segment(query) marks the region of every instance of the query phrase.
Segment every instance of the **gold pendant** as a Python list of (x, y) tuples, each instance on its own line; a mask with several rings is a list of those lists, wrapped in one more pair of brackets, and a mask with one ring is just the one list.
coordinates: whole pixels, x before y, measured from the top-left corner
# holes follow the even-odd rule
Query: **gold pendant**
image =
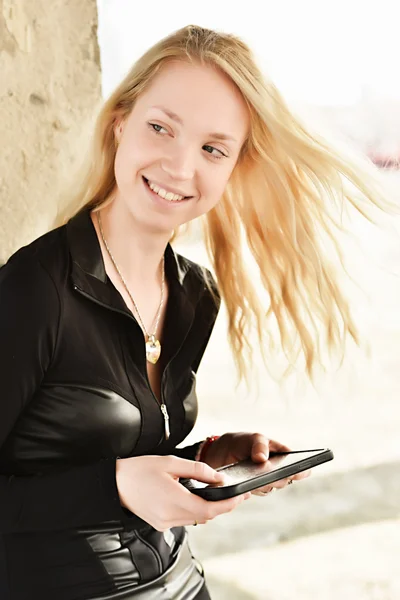
[(150, 335), (146, 343), (146, 355), (147, 361), (153, 364), (156, 364), (160, 356), (161, 352), (161, 346), (159, 341), (154, 335)]

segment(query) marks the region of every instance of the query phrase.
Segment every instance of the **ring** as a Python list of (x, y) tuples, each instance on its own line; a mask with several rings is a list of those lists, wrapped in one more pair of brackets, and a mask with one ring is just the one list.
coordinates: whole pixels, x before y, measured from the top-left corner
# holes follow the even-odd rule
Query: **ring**
[(289, 480), (287, 485), (289, 485), (293, 484), (293, 479), (291, 479)]
[(196, 520), (193, 525), (193, 526), (197, 526), (198, 524), (197, 520)]

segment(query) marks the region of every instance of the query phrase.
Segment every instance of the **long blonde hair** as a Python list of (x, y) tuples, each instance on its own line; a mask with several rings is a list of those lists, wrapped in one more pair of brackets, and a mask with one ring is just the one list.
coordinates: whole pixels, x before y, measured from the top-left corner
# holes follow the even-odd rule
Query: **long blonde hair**
[[(59, 214), (56, 225), (61, 225), (83, 208), (99, 208), (109, 202), (115, 188), (114, 165), (116, 146), (114, 135), (115, 118), (129, 115), (136, 100), (166, 61), (177, 59), (212, 65), (228, 75), (242, 93), (251, 117), (250, 132), (221, 200), (205, 217), (205, 240), (228, 316), (229, 339), (240, 377), (247, 374), (253, 352), (249, 334), (255, 325), (261, 348), (265, 349), (265, 341), (274, 339), (271, 330), (278, 331), (279, 344), (291, 362), (301, 351), (309, 375), (318, 359), (318, 347), (321, 336), (330, 348), (341, 348), (348, 333), (357, 343), (358, 337), (349, 309), (328, 259), (323, 239), (330, 240), (340, 256), (334, 229), (341, 224), (335, 219), (334, 208), (340, 210), (346, 202), (367, 216), (368, 205), (383, 206), (384, 196), (373, 174), (373, 166), (360, 158), (342, 155), (321, 137), (311, 133), (291, 111), (274, 85), (261, 74), (247, 45), (235, 36), (189, 25), (160, 40), (140, 58), (103, 106), (96, 123), (89, 160), (78, 193)], [(244, 247), (249, 248), (259, 271), (262, 286), (267, 294), (269, 306), (264, 306), (246, 269)]]

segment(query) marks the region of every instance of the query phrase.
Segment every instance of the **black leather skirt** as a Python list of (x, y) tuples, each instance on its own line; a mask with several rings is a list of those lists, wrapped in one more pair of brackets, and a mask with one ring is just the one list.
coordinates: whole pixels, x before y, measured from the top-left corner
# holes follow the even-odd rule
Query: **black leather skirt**
[(0, 582), (0, 600), (211, 600), (205, 584), (202, 567), (194, 557), (189, 546), (187, 531), (182, 526), (161, 533), (148, 526), (138, 530), (126, 530), (114, 521), (98, 526), (71, 531), (15, 534), (0, 537), (0, 561), (7, 565), (7, 580)]
[(111, 594), (96, 596), (92, 600), (211, 600), (206, 588), (202, 569), (192, 554), (188, 542), (186, 531), (184, 537), (170, 565), (167, 570), (154, 579), (146, 582), (139, 582), (119, 591), (112, 592)]

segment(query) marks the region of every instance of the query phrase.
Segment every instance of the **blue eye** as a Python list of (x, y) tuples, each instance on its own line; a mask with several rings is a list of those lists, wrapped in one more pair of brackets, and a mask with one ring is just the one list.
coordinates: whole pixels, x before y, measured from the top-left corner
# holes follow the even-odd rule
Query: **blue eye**
[[(216, 148), (212, 146), (208, 145), (204, 145), (203, 148), (206, 149), (207, 153), (211, 155), (215, 159), (219, 160), (227, 157), (223, 152)], [(149, 127), (156, 135), (160, 135), (164, 136), (165, 134), (160, 130), (164, 130), (168, 135), (168, 131), (160, 125), (156, 123), (148, 122)]]
[[(152, 130), (155, 133), (159, 135), (164, 135), (159, 131), (163, 129), (166, 131), (166, 129), (160, 125), (155, 123), (148, 123), (149, 126)], [(155, 128), (159, 128), (159, 130)]]
[(219, 155), (212, 154), (212, 152), (208, 152), (208, 150), (206, 151), (214, 157), (212, 158), (220, 159), (224, 157), (226, 157), (226, 155), (216, 148), (213, 147), (209, 145), (206, 145), (202, 147), (205, 148), (207, 148), (213, 150), (211, 151), (215, 150)]

